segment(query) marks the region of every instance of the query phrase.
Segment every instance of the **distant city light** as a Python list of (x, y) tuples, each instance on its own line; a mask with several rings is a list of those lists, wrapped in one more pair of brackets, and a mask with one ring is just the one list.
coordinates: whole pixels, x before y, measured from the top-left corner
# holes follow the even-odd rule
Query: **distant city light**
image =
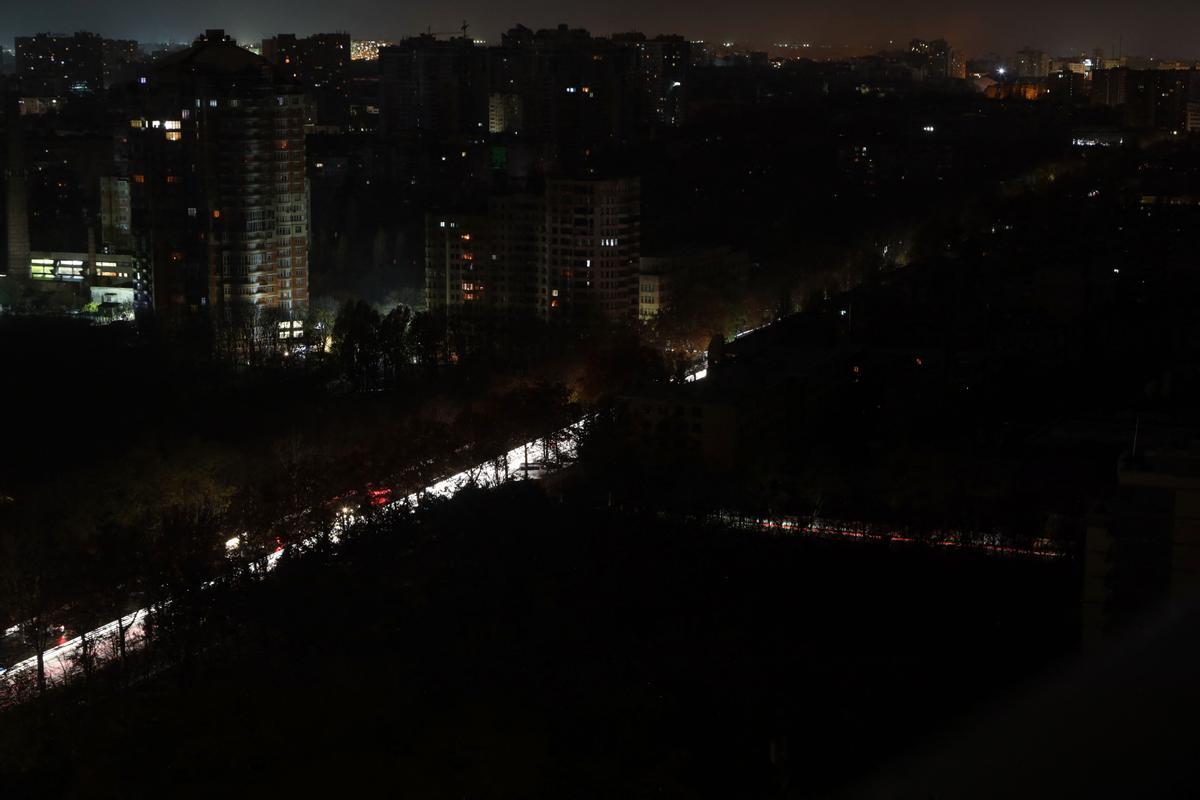
[(379, 56), (379, 49), (382, 47), (390, 46), (391, 42), (383, 40), (360, 40), (351, 42), (351, 60), (376, 60)]

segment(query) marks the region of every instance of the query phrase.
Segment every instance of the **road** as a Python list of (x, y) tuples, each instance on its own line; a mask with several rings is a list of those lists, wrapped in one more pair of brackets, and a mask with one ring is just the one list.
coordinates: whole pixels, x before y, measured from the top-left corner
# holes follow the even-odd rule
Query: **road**
[[(576, 455), (578, 438), (583, 429), (584, 419), (550, 435), (521, 444), (500, 456), (440, 480), (384, 507), (388, 509), (414, 508), (430, 498), (452, 496), (468, 486), (492, 487), (511, 480), (537, 479), (560, 466), (572, 462)], [(81, 646), (85, 640), (91, 643), (96, 663), (104, 663), (118, 658), (119, 630), (124, 630), (126, 651), (139, 647), (144, 641), (144, 625), (149, 609), (140, 609), (44, 651), (43, 662), (48, 685), (62, 685), (77, 674)], [(36, 655), (16, 663), (0, 676), (0, 709), (27, 696), (36, 680), (37, 660)], [(286, 551), (313, 545), (316, 540), (309, 538), (281, 547), (267, 557), (264, 568), (269, 572), (274, 569)], [(336, 542), (347, 528), (360, 521), (348, 508), (335, 524), (330, 537)], [(17, 634), (15, 626), (4, 631), (6, 636)], [(234, 539), (226, 547), (235, 551)]]
[(1054, 560), (1068, 557), (1069, 553), (1062, 543), (1045, 537), (1028, 540), (1018, 540), (995, 531), (973, 531), (958, 529), (947, 529), (916, 532), (912, 530), (865, 523), (816, 517), (802, 518), (790, 516), (760, 517), (726, 513), (719, 516), (723, 521), (734, 527), (746, 527), (789, 535), (883, 543), (968, 551), (1000, 557)]

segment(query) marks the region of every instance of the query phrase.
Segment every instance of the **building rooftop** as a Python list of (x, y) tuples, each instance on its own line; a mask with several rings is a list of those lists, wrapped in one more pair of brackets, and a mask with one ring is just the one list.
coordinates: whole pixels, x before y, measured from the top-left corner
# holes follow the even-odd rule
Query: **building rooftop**
[(239, 46), (231, 40), (208, 36), (197, 40), (191, 47), (168, 54), (154, 63), (155, 74), (165, 74), (189, 72), (232, 74), (254, 71), (266, 74), (276, 74), (276, 68), (265, 58)]

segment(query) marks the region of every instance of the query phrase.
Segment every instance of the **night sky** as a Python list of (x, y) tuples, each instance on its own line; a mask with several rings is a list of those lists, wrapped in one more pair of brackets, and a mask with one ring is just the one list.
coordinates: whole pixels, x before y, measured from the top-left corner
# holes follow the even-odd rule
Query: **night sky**
[(660, 0), (651, 3), (644, 0), (516, 0), (512, 3), (487, 0), (385, 2), (381, 0), (214, 0), (198, 3), (151, 0), (62, 0), (43, 2), (10, 0), (0, 20), (0, 39), (10, 48), (12, 36), (44, 31), (67, 32), (85, 28), (110, 37), (130, 37), (145, 41), (189, 40), (205, 27), (222, 27), (241, 41), (255, 41), (278, 32), (308, 33), (347, 29), (354, 38), (396, 38), (431, 28), (435, 31), (453, 31), (467, 18), (472, 36), (498, 42), (500, 32), (518, 22), (537, 28), (564, 22), (601, 34), (633, 29), (651, 33), (669, 32), (716, 41), (730, 39), (760, 43), (807, 39), (863, 49), (919, 36), (930, 38), (944, 36), (973, 55), (992, 50), (1007, 54), (1026, 44), (1061, 54), (1112, 48), (1121, 38), (1125, 55), (1200, 57), (1200, 1), (1186, 0), (1060, 0), (1051, 4), (1041, 0), (842, 0)]

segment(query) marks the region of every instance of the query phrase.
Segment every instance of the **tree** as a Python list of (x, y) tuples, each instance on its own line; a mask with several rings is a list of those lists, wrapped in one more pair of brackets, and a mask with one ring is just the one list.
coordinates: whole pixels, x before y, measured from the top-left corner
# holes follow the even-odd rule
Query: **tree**
[(205, 497), (198, 497), (194, 501), (164, 508), (142, 554), (145, 586), (150, 613), (146, 627), (148, 639), (171, 663), (181, 666), (181, 678), (185, 677), (190, 660), (198, 645), (198, 634), (208, 617), (206, 586), (219, 577), (224, 561), (223, 529), (224, 509)]
[(444, 315), (436, 312), (424, 311), (415, 315), (410, 325), (410, 340), (414, 355), (422, 365), (431, 368), (436, 367), (439, 362), (439, 355), (445, 346), (446, 328)]
[(382, 355), (380, 347), (380, 334), (381, 320), (378, 313), (371, 306), (360, 300), (346, 302), (339, 311), (334, 327), (334, 350), (345, 376), (361, 388), (372, 385), (377, 375)]
[(35, 511), (39, 505), (28, 501), (21, 503), (15, 501), (5, 502), (0, 510), (0, 588), (11, 615), (16, 621), (22, 641), (35, 652), (36, 660), (36, 686), (39, 696), (48, 688), (44, 654), (52, 642), (51, 629), (54, 614), (63, 605), (66, 589), (62, 567), (64, 552), (61, 527)]
[(411, 351), (409, 335), (409, 327), (413, 317), (412, 309), (403, 305), (396, 305), (381, 322), (379, 335), (384, 373), (394, 385), (411, 364)]

